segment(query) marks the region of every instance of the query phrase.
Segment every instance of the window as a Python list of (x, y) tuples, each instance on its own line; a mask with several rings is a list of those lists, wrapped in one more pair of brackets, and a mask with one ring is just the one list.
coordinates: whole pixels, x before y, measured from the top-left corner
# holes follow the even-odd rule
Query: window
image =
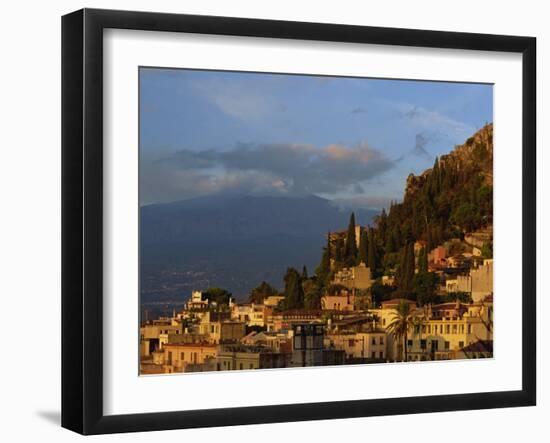
[(376, 358), (376, 353), (373, 351), (371, 355), (373, 360), (374, 359)]
[(355, 341), (354, 339), (350, 339), (348, 344), (350, 348), (351, 347), (354, 347), (355, 345)]
[(385, 358), (383, 357), (383, 353), (381, 350), (379, 353), (379, 358), (381, 359)]
[(410, 347), (408, 348), (412, 347), (413, 343), (413, 341), (409, 339), (408, 341), (407, 339), (407, 347)]
[(183, 360), (185, 359), (185, 353), (183, 352), (181, 352), (180, 359)]
[(379, 339), (379, 344), (382, 345), (384, 344), (384, 338), (381, 336)]
[(470, 324), (468, 324), (468, 329), (467, 327), (468, 334), (471, 334), (472, 332), (472, 325)]
[(459, 341), (459, 347), (461, 350), (464, 346), (464, 342), (463, 341)]
[(426, 340), (425, 339), (421, 339), (423, 340), (420, 340), (420, 345), (421, 349), (425, 350), (427, 346)]
[(253, 365), (254, 364), (250, 363), (249, 368), (252, 369), (253, 369)]
[(243, 363), (240, 363), (239, 368), (241, 371), (243, 368)]
[(445, 341), (444, 345), (445, 349), (445, 350), (449, 350), (450, 348), (450, 343), (449, 341)]
[(372, 337), (371, 343), (373, 344), (371, 345), (376, 345), (376, 341), (375, 337)]
[(446, 325), (446, 334), (449, 334), (450, 332), (450, 325)]
[(453, 326), (452, 330), (454, 335), (455, 334), (457, 333), (457, 325), (456, 324), (454, 325)]

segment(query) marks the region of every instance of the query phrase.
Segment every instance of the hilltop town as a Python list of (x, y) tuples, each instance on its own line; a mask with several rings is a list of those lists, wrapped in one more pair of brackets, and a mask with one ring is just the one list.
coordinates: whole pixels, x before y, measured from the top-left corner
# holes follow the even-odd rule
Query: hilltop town
[(434, 166), (419, 176), (408, 176), (403, 203), (393, 203), (376, 218), (373, 226), (360, 226), (352, 212), (347, 228), (337, 232), (328, 232), (318, 267), (310, 274), (307, 269), (288, 268), (284, 278), (284, 288), (279, 289), (264, 281), (251, 291), (246, 303), (237, 303), (228, 288), (206, 288), (194, 290), (182, 309), (174, 310), (171, 316), (144, 318), (140, 328), (140, 374), (150, 374), (257, 369), (493, 357), (493, 315), (492, 124), (488, 124), (448, 155), (435, 160)]

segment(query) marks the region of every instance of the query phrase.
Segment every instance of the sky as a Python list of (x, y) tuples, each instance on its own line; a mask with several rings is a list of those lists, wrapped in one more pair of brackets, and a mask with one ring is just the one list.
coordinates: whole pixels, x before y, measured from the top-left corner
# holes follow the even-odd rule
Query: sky
[(447, 153), (493, 119), (493, 85), (442, 82), (336, 77), (175, 69), (140, 68), (140, 205), (163, 203), (223, 193), (294, 196), (315, 195), (332, 200), (341, 207), (380, 209), (402, 199), (406, 178), (411, 173), (418, 174), (433, 165), (435, 157)]

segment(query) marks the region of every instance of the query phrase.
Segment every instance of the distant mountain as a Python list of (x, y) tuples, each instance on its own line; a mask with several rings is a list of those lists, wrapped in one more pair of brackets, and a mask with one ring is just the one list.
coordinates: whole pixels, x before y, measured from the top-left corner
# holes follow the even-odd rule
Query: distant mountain
[[(235, 296), (242, 298), (264, 279), (276, 287), (282, 287), (282, 276), (289, 265), (300, 269), (305, 264), (311, 273), (320, 259), (327, 231), (346, 229), (351, 210), (343, 211), (324, 198), (313, 196), (295, 198), (285, 197), (218, 195), (165, 204), (158, 204), (141, 207), (140, 215), (140, 238), (142, 281), (142, 298), (150, 301), (160, 298), (188, 297), (192, 289), (205, 289), (209, 286), (220, 286), (232, 291)], [(355, 211), (357, 223), (364, 225), (370, 223), (377, 211), (360, 209)]]

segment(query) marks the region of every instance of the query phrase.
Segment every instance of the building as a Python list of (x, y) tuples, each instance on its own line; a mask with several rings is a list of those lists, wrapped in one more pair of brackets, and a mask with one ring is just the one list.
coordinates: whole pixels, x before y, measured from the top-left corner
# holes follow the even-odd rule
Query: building
[(409, 333), (407, 340), (408, 361), (431, 360), (441, 360), (461, 358), (461, 350), (480, 340), (492, 342), (492, 302), (485, 303), (463, 304), (459, 302), (431, 306), (425, 309), (423, 314), (419, 314), (418, 321)]
[(267, 316), (272, 313), (273, 308), (264, 304), (253, 304), (236, 304), (232, 306), (231, 313), (232, 319), (245, 323), (249, 326), (253, 326), (264, 327), (266, 324)]
[(346, 311), (354, 311), (355, 309), (356, 295), (347, 291), (343, 291), (339, 294), (333, 295), (324, 295), (321, 299), (321, 306), (323, 310)]
[(447, 250), (444, 246), (439, 246), (435, 248), (428, 254), (428, 259), (429, 263), (434, 265), (435, 266), (445, 266), (447, 262), (446, 257), (447, 259)]
[(209, 308), (209, 301), (207, 297), (200, 291), (192, 291), (191, 299), (186, 303), (185, 308), (188, 310), (203, 310)]
[(386, 361), (386, 352), (387, 338), (384, 329), (376, 329), (371, 331), (363, 332), (335, 333), (330, 333), (325, 336), (324, 343), (326, 349), (338, 349), (344, 351), (346, 362), (358, 363), (365, 362), (382, 362)]
[(493, 340), (479, 340), (475, 342), (470, 344), (459, 350), (457, 354), (456, 358), (464, 359), (493, 358)]
[(292, 352), (292, 336), (291, 331), (284, 332), (271, 332), (263, 331), (259, 332), (253, 331), (241, 339), (241, 343), (252, 346), (262, 346), (270, 349), (274, 352), (283, 353), (288, 353)]
[(486, 297), (493, 294), (493, 259), (485, 259), (483, 265), (471, 270), (471, 293), (473, 301), (476, 302), (482, 300)]
[(290, 310), (281, 312), (275, 313), (268, 316), (267, 323), (267, 331), (272, 332), (291, 331), (294, 324), (311, 323), (321, 323), (324, 314), (322, 310), (316, 311), (308, 310), (310, 311), (296, 310)]
[(371, 273), (370, 269), (362, 262), (357, 266), (343, 269), (335, 274), (332, 284), (336, 284), (341, 285), (351, 290), (367, 290), (372, 286)]
[(316, 323), (302, 323), (300, 324), (294, 324), (292, 328), (293, 332), (292, 362), (292, 366), (323, 366), (324, 336), (324, 325)]
[(229, 370), (244, 370), (276, 368), (282, 368), (290, 366), (291, 353), (274, 352), (271, 349), (260, 346), (249, 346), (241, 344), (239, 345), (227, 345), (221, 346), (216, 361), (216, 371)]
[(217, 356), (217, 349), (216, 345), (205, 343), (168, 343), (163, 346), (163, 350), (153, 353), (153, 357), (152, 361), (140, 366), (141, 373), (147, 374), (158, 373), (195, 372), (200, 369), (198, 365), (206, 365), (205, 371), (210, 366)]
[(447, 280), (446, 285), (447, 292), (462, 292), (470, 294), (474, 302), (478, 302), (493, 294), (493, 259), (486, 259), (481, 266), (470, 270), (470, 275), (458, 275), (453, 279)]
[(282, 295), (272, 295), (274, 296), (269, 296), (264, 299), (264, 305), (270, 307), (276, 307), (283, 299), (284, 301), (284, 296)]
[(198, 327), (198, 333), (208, 337), (208, 342), (213, 344), (228, 343), (234, 343), (239, 341), (246, 333), (246, 322), (228, 320), (214, 319), (210, 318), (210, 316), (203, 317)]
[(140, 356), (143, 358), (150, 357), (151, 353), (162, 348), (161, 338), (170, 335), (182, 335), (184, 331), (181, 323), (166, 319), (161, 320), (156, 320), (150, 323), (145, 324), (140, 327)]

